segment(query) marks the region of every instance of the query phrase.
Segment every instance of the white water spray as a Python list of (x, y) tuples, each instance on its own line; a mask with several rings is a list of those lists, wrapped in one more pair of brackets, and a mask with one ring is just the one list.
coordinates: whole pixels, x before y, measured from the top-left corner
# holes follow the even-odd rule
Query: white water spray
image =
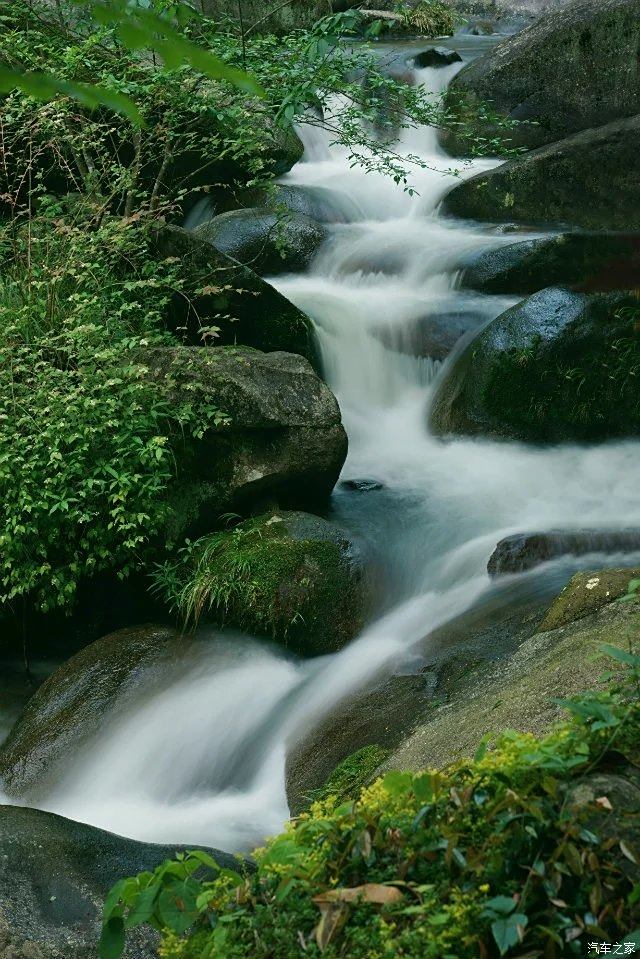
[[(147, 840), (211, 844), (230, 850), (247, 849), (280, 828), (286, 817), (285, 760), (287, 745), (313, 727), (335, 705), (381, 673), (399, 666), (430, 632), (466, 610), (490, 589), (485, 562), (498, 540), (513, 531), (565, 527), (640, 525), (637, 473), (638, 443), (614, 443), (593, 447), (568, 446), (545, 449), (464, 439), (446, 443), (428, 435), (426, 409), (439, 364), (386, 347), (381, 330), (403, 329), (424, 319), (463, 314), (479, 325), (501, 313), (512, 301), (462, 292), (455, 287), (458, 271), (470, 253), (514, 240), (490, 230), (437, 217), (438, 204), (454, 182), (446, 172), (452, 162), (441, 152), (433, 129), (409, 131), (398, 146), (398, 152), (423, 156), (430, 168), (416, 171), (417, 196), (412, 197), (383, 177), (350, 167), (348, 156), (315, 130), (304, 130), (306, 156), (284, 182), (328, 190), (343, 222), (330, 225), (328, 239), (307, 275), (278, 278), (277, 287), (316, 321), (328, 380), (339, 399), (351, 444), (344, 478), (375, 478), (385, 487), (381, 507), (371, 492), (368, 524), (378, 538), (393, 580), (395, 604), (342, 653), (313, 662), (294, 663), (270, 648), (240, 637), (210, 639), (195, 663), (175, 676), (168, 675), (162, 689), (110, 717), (85, 751), (71, 762), (42, 807), (127, 835)], [(419, 71), (417, 79), (436, 91), (456, 70)], [(350, 522), (348, 494), (339, 497), (341, 518)]]

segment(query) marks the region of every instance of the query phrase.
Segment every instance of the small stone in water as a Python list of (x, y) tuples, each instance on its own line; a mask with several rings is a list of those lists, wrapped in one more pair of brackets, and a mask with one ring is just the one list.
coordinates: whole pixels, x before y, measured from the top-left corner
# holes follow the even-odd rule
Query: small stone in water
[(346, 480), (341, 483), (341, 486), (347, 489), (360, 492), (369, 492), (383, 489), (384, 485), (380, 482), (372, 479), (353, 479), (351, 480)]

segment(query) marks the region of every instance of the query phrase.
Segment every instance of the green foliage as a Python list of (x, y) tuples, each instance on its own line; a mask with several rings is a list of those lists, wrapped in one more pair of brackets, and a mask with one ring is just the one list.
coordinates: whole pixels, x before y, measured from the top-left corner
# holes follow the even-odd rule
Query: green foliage
[(64, 218), (60, 204), (43, 202), (41, 216), (27, 224), (18, 222), (4, 228), (0, 241), (7, 254), (0, 283), (0, 497), (4, 511), (0, 539), (0, 601), (9, 602), (28, 594), (44, 609), (72, 604), (79, 579), (115, 566), (124, 577), (139, 563), (146, 544), (161, 528), (166, 515), (165, 491), (175, 474), (172, 446), (182, 445), (184, 436), (199, 434), (217, 414), (204, 404), (172, 406), (147, 385), (143, 348), (166, 341), (162, 319), (167, 302), (180, 283), (174, 263), (153, 263), (148, 253), (144, 227), (108, 217), (95, 230), (88, 230), (84, 219)]
[[(113, 27), (124, 47), (132, 51), (148, 49), (159, 55), (167, 68), (174, 68), (185, 64), (212, 80), (223, 80), (260, 97), (264, 93), (259, 85), (244, 72), (233, 68), (186, 38), (173, 22), (183, 27), (197, 16), (195, 9), (188, 3), (174, 2), (168, 4), (162, 14), (135, 6), (126, 0), (72, 0), (78, 6), (84, 6), (95, 23)], [(127, 95), (96, 83), (76, 83), (63, 80), (49, 73), (23, 70), (19, 67), (0, 67), (0, 92), (9, 92), (16, 89), (37, 100), (50, 101), (61, 93), (91, 108), (103, 106), (123, 115), (137, 126), (145, 123), (133, 99)]]
[(388, 756), (390, 751), (378, 745), (370, 745), (361, 748), (343, 760), (330, 775), (322, 787), (311, 795), (312, 802), (324, 802), (332, 798), (335, 803), (340, 804), (348, 800), (356, 800), (365, 786), (370, 782), (375, 772)]
[[(637, 843), (640, 829), (638, 810), (622, 808), (616, 812), (606, 793), (626, 763), (637, 764), (640, 727), (640, 656), (613, 648), (607, 651), (627, 669), (620, 683), (605, 693), (585, 695), (568, 703), (572, 719), (541, 740), (529, 734), (506, 733), (489, 749), (481, 749), (474, 761), (460, 761), (446, 770), (418, 773), (390, 772), (352, 800), (336, 805), (335, 797), (317, 803), (256, 855), (257, 873), (194, 875), (203, 863), (195, 854), (180, 862), (180, 879), (196, 883), (186, 899), (171, 891), (183, 918), (154, 904), (149, 921), (163, 932), (160, 954), (165, 959), (289, 959), (301, 955), (351, 959), (415, 959), (473, 959), (509, 955), (584, 956), (591, 940), (622, 942), (638, 924), (640, 895)], [(163, 888), (164, 879), (146, 874), (116, 887), (106, 903), (102, 959), (119, 955), (119, 927), (110, 932), (113, 921), (126, 927), (137, 922), (139, 899)]]

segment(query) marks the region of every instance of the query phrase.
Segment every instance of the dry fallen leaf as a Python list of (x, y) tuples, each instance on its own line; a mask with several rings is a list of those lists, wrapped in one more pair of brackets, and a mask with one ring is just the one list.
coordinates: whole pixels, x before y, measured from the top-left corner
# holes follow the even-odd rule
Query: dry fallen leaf
[(404, 897), (403, 893), (396, 887), (387, 885), (371, 883), (356, 887), (330, 890), (313, 897), (313, 902), (319, 905), (338, 902), (350, 903), (356, 901), (362, 901), (382, 905), (400, 902)]
[(315, 930), (315, 936), (318, 946), (322, 952), (337, 936), (348, 919), (350, 903), (361, 901), (379, 905), (386, 905), (401, 902), (404, 898), (403, 894), (397, 887), (371, 883), (356, 887), (330, 890), (313, 897), (313, 901), (319, 908), (321, 912), (321, 918)]

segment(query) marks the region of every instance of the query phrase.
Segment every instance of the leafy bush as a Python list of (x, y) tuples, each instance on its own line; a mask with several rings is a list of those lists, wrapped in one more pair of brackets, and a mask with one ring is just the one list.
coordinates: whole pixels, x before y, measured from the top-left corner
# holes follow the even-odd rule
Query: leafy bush
[(118, 884), (107, 899), (101, 951), (103, 959), (120, 955), (126, 929), (148, 920), (163, 932), (160, 954), (165, 959), (292, 959), (301, 955), (377, 959), (397, 956), (454, 959), (500, 956), (584, 956), (591, 941), (640, 943), (639, 810), (613, 796), (617, 783), (640, 757), (640, 656), (608, 646), (606, 651), (627, 670), (606, 693), (587, 695), (564, 703), (572, 718), (543, 739), (508, 731), (491, 748), (483, 741), (473, 761), (461, 761), (446, 770), (412, 774), (392, 771), (362, 792), (357, 800), (337, 804), (335, 797), (317, 803), (256, 855), (257, 872), (220, 870), (199, 852)]
[(162, 323), (164, 307), (180, 283), (174, 263), (154, 263), (147, 254), (145, 228), (119, 219), (105, 219), (98, 229), (88, 230), (85, 220), (63, 219), (61, 206), (54, 203), (30, 224), (6, 227), (1, 239), (12, 255), (6, 260), (0, 285), (0, 499), (4, 511), (0, 541), (0, 602), (9, 602), (29, 594), (44, 609), (72, 603), (79, 578), (114, 567), (124, 576), (139, 563), (146, 543), (160, 531), (167, 510), (164, 494), (176, 471), (173, 453), (187, 435), (200, 434), (218, 413), (204, 404), (171, 406), (148, 386), (144, 373), (144, 347), (167, 340)]

